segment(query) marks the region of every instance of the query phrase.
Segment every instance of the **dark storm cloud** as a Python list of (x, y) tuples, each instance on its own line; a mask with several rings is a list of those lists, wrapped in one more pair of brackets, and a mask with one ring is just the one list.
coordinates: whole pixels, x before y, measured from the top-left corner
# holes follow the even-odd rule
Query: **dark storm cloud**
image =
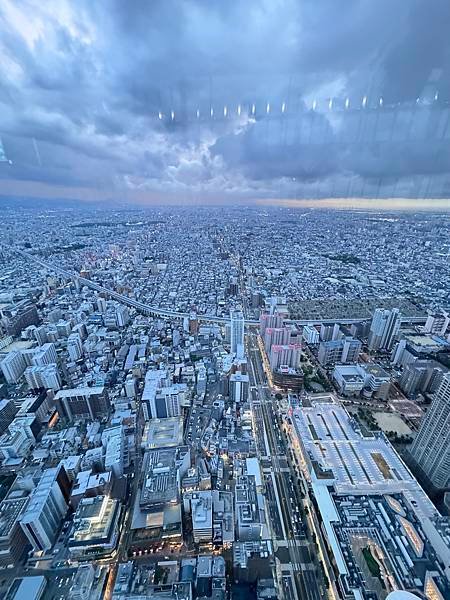
[[(342, 194), (417, 194), (417, 181), (422, 178), (422, 194), (441, 195), (448, 189), (450, 137), (448, 105), (450, 73), (449, 39), (450, 5), (447, 0), (396, 2), (389, 0), (351, 0), (344, 5), (334, 0), (154, 1), (71, 2), (58, 0), (48, 2), (4, 0), (0, 9), (0, 135), (13, 166), (0, 165), (0, 181), (11, 180), (97, 188), (178, 193), (219, 193), (249, 197)], [(368, 97), (366, 110), (351, 110), (360, 105), (364, 95)], [(347, 112), (342, 105), (348, 96), (351, 106)], [(332, 110), (327, 106), (329, 97), (335, 98)], [(247, 115), (255, 103), (255, 117)], [(243, 107), (240, 117), (235, 113), (239, 104)], [(316, 98), (316, 111), (310, 110)]]

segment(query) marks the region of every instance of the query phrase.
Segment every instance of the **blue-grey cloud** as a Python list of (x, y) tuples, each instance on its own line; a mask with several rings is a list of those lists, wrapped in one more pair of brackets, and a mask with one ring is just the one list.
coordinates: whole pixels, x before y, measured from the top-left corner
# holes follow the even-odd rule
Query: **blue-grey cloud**
[(0, 185), (30, 189), (30, 183), (72, 187), (76, 198), (77, 189), (110, 190), (119, 195), (147, 191), (153, 194), (208, 194), (250, 197), (280, 197), (334, 195), (405, 195), (441, 198), (448, 193), (450, 178), (450, 43), (446, 26), (450, 21), (450, 6), (447, 0), (399, 2), (388, 0), (352, 0), (344, 5), (334, 0), (212, 0), (107, 2), (48, 0), (3, 1), (0, 11), (0, 135), (10, 163), (0, 163)]

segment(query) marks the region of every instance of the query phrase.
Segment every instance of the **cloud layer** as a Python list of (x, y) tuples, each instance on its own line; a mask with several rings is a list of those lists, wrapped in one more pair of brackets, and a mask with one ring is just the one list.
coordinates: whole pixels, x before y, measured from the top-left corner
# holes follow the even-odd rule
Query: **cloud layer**
[(0, 10), (0, 137), (9, 162), (0, 162), (0, 194), (150, 201), (181, 198), (187, 201), (231, 199), (349, 197), (450, 197), (450, 40), (448, 33), (450, 6), (447, 0), (396, 2), (389, 0), (351, 0), (344, 5), (334, 0), (215, 0), (104, 2), (53, 0), (3, 0)]

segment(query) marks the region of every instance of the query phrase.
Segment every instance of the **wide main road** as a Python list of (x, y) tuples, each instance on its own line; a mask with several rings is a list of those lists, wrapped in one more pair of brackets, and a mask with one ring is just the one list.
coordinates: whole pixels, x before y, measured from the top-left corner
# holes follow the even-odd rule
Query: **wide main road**
[(281, 573), (284, 597), (288, 599), (313, 600), (321, 600), (324, 596), (321, 586), (321, 574), (313, 563), (311, 552), (313, 546), (306, 539), (300, 518), (301, 512), (299, 508), (301, 503), (293, 484), (293, 476), (286, 458), (287, 448), (279, 426), (277, 405), (272, 397), (263, 365), (263, 359), (255, 333), (250, 333), (247, 337), (247, 347), (252, 399), (252, 407), (257, 430), (257, 444), (266, 484), (266, 493), (267, 501), (270, 505), (270, 514), (277, 555), (281, 563)]
[[(71, 272), (54, 265), (45, 262), (35, 256), (15, 247), (14, 250), (23, 257), (38, 264), (47, 270), (58, 274), (62, 277), (68, 280), (77, 281), (81, 284), (97, 291), (121, 303), (134, 308), (145, 315), (181, 319), (188, 317), (189, 313), (178, 312), (144, 303), (114, 291), (99, 284), (76, 273)], [(358, 318), (332, 319), (307, 319), (299, 320), (286, 319), (283, 321), (287, 324), (293, 323), (300, 326), (307, 325), (332, 324), (336, 323), (349, 325), (367, 320), (368, 319)], [(199, 314), (197, 317), (199, 321), (224, 325), (231, 320), (227, 317), (222, 317), (214, 315), (209, 315)], [(408, 317), (402, 320), (407, 323), (425, 323), (425, 317)], [(255, 320), (246, 319), (244, 324), (248, 327), (258, 326), (259, 322)]]

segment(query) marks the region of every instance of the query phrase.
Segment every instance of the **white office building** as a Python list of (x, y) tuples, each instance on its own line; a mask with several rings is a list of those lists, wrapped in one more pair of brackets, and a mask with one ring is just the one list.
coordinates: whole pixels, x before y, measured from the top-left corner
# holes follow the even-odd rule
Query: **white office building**
[(59, 467), (48, 469), (44, 472), (37, 486), (33, 491), (27, 508), (21, 519), (20, 524), (31, 545), (35, 551), (49, 550), (56, 540), (62, 521), (66, 515), (68, 508), (68, 496), (70, 484), (64, 468), (60, 463)]

